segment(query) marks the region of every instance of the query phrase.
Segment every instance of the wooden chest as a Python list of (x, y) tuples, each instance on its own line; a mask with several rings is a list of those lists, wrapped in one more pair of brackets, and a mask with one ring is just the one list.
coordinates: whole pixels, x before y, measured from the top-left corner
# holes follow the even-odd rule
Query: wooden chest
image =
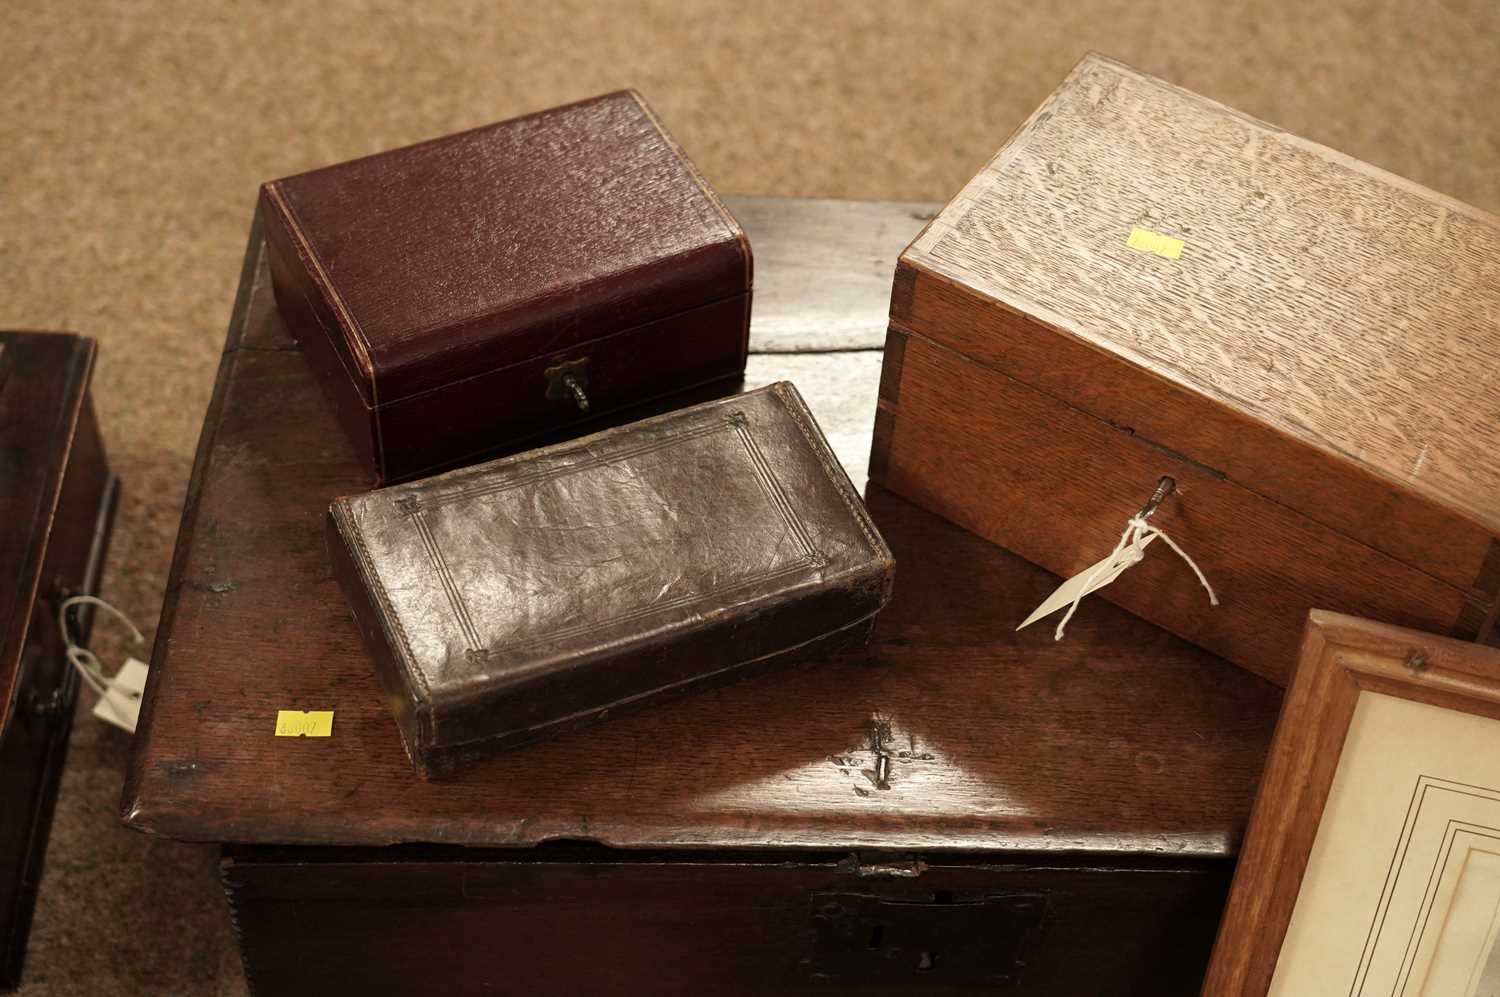
[(1222, 602), (1213, 609), (1188, 567), (1168, 552), (1155, 552), (1100, 592), (1105, 598), (1284, 685), (1309, 607), (1331, 609), (1475, 640), (1493, 633), (1500, 589), (1500, 389), (1500, 220), (1103, 58), (1089, 56), (906, 250), (897, 266), (871, 478), (1059, 574), (1071, 576), (1104, 557), (1165, 475), (1177, 486), (1153, 519), (1197, 561)]
[[(320, 533), (329, 499), (358, 487), (363, 472), (271, 303), (263, 246), (255, 235), (197, 459), (123, 802), (125, 823), (150, 834), (225, 843), (224, 880), (252, 988), (259, 994), (737, 993), (994, 990), (1025, 994), (1195, 994), (1280, 697), (1275, 687), (1111, 606), (1079, 622), (1078, 640), (1059, 645), (1006, 622), (1056, 584), (1052, 576), (883, 490), (869, 496), (870, 513), (901, 568), (868, 650), (619, 717), (463, 768), (449, 780), (426, 783), (412, 774), (377, 680), (336, 584)], [(773, 350), (819, 344), (796, 309), (817, 304), (849, 316), (872, 313), (871, 329), (840, 329), (847, 352), (751, 355), (751, 382), (794, 379), (846, 464), (866, 453), (878, 365), (884, 298), (863, 279), (870, 258), (892, 258), (925, 216), (904, 205), (737, 199), (730, 204), (764, 252), (762, 305), (751, 340)], [(282, 709), (334, 711), (329, 738), (273, 736)], [(841, 303), (783, 292), (809, 281), (801, 260), (817, 268), (819, 287), (855, 294)]]
[[(92, 339), (61, 333), (0, 332), (0, 990), (18, 984), (78, 687), (77, 677), (66, 661), (57, 619), (61, 601), (72, 595), (93, 595), (97, 590), (117, 494), (117, 482), (106, 463), (88, 389), (97, 347)], [(85, 640), (91, 615), (85, 611), (74, 624), (75, 640)]]

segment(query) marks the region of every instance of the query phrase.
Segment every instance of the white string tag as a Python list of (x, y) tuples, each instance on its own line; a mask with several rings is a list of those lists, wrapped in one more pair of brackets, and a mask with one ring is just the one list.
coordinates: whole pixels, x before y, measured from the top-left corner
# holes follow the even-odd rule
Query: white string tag
[(99, 659), (91, 650), (75, 643), (67, 619), (68, 610), (77, 605), (93, 605), (113, 615), (128, 627), (136, 643), (143, 643), (145, 638), (125, 614), (106, 602), (93, 596), (72, 596), (62, 602), (58, 611), (58, 621), (65, 643), (65, 656), (84, 682), (100, 697), (93, 711), (96, 717), (131, 732), (135, 731), (149, 667), (133, 657), (129, 658), (114, 676), (107, 676)]
[(1066, 626), (1085, 597), (1116, 580), (1124, 571), (1138, 563), (1144, 558), (1146, 549), (1157, 539), (1161, 539), (1188, 564), (1207, 593), (1211, 604), (1217, 607), (1218, 599), (1206, 577), (1189, 555), (1161, 529), (1147, 522), (1165, 496), (1175, 488), (1175, 482), (1170, 477), (1163, 477), (1155, 493), (1143, 509), (1129, 520), (1115, 547), (1108, 556), (1066, 580), (1015, 629), (1020, 630), (1066, 606), (1067, 610), (1055, 631), (1054, 640), (1062, 641)]
[(97, 719), (114, 725), (131, 733), (135, 733), (148, 672), (148, 666), (134, 657), (129, 657), (110, 681), (108, 693), (99, 699), (92, 712)]

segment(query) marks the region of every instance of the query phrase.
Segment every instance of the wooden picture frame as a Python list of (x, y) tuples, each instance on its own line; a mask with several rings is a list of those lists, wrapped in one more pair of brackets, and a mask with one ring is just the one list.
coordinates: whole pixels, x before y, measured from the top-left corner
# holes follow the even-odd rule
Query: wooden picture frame
[[(1500, 895), (1500, 859), (1489, 860), (1489, 847), (1500, 856), (1500, 831), (1488, 834), (1490, 819), (1443, 819), (1446, 807), (1499, 809), (1500, 759), (1500, 650), (1328, 612), (1311, 612), (1297, 665), (1272, 743), (1202, 993), (1216, 997), (1250, 997), (1273, 993), (1421, 994), (1439, 971), (1449, 980), (1473, 941), (1453, 941), (1473, 917), (1454, 914), (1461, 896), (1467, 911)], [(1461, 994), (1489, 993), (1500, 967), (1499, 898), (1488, 915), (1492, 926)], [(1483, 866), (1487, 889), (1463, 884)], [(1498, 781), (1472, 780), (1473, 771), (1494, 769)], [(1475, 988), (1476, 973), (1489, 982)]]

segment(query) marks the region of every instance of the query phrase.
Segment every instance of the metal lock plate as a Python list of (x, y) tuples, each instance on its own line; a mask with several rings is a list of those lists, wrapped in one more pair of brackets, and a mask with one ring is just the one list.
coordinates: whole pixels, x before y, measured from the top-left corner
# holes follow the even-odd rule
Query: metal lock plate
[(798, 967), (803, 980), (815, 984), (864, 987), (885, 986), (922, 988), (1016, 986), (1020, 981), (1026, 947), (1041, 925), (1046, 906), (1044, 897), (1035, 894), (957, 895), (938, 890), (930, 901), (892, 899), (853, 893), (814, 893), (808, 913), (812, 952)]

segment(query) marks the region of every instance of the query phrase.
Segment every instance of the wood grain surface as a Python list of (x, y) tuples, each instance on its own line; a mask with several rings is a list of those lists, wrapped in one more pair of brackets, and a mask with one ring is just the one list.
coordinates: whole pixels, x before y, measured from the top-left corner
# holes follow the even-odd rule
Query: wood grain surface
[(753, 247), (757, 272), (752, 318), (752, 353), (820, 353), (839, 350), (880, 350), (884, 341), (894, 263), (916, 232), (937, 213), (941, 203), (740, 197), (725, 199)]
[(942, 205), (928, 202), (855, 201), (761, 197), (733, 197), (725, 199), (753, 246), (758, 274), (752, 316), (752, 337), (744, 387), (748, 390), (785, 379), (796, 383), (853, 482), (861, 485), (868, 476), (869, 446), (875, 414), (892, 276), (896, 259), (912, 237)]
[[(330, 571), (319, 530), (328, 499), (363, 486), (361, 471), (274, 310), (257, 243), (251, 253), (190, 489), (124, 802), (126, 823), (153, 833), (188, 839), (254, 843), (527, 845), (555, 839), (583, 839), (623, 847), (830, 847), (1226, 856), (1234, 851), (1279, 696), (1271, 686), (1120, 611), (1102, 607), (1062, 646), (1039, 632), (1013, 633), (1011, 621), (1055, 586), (1055, 578), (884, 491), (870, 496), (871, 511), (897, 556), (897, 589), (869, 652), (619, 719), (481, 764), (448, 783), (423, 785), (407, 768), (397, 733)], [(332, 738), (274, 738), (277, 709), (334, 709)]]
[[(1314, 524), (1301, 515), (1060, 402), (1055, 398), (918, 336), (891, 332), (903, 342), (899, 394), (889, 406), (898, 413), (880, 445), (887, 467), (880, 480), (898, 493), (1067, 577), (1085, 570), (1113, 549), (1127, 520), (1143, 505), (1162, 476), (1172, 476), (1177, 488), (1151, 519), (1194, 557), (1220, 601), (1213, 607), (1187, 565), (1162, 544), (1100, 595), (1284, 686), (1291, 672), (1308, 606), (1362, 612), (1403, 625), (1448, 631), (1465, 612), (1465, 593), (1379, 551)], [(1097, 611), (1093, 601), (1080, 606), (1080, 619)], [(1055, 619), (1037, 625), (1050, 635)], [(1010, 622), (1019, 624), (1032, 606)]]
[(852, 481), (859, 487), (868, 477), (869, 446), (875, 415), (882, 354), (878, 349), (834, 353), (812, 352), (774, 353), (752, 353), (748, 361), (744, 387), (748, 390), (783, 380), (794, 382), (814, 413), (819, 425)]
[[(1088, 57), (907, 251), (910, 264), (968, 286), (1174, 385), (1251, 416), (1310, 447), (1366, 466), (1394, 487), (1421, 493), (1500, 533), (1500, 453), (1487, 441), (1500, 419), (1500, 219), (1103, 58)], [(1180, 259), (1173, 261), (1126, 246), (1136, 226), (1185, 241)], [(1215, 467), (1217, 453), (1187, 453)], [(1184, 451), (1170, 436), (1159, 443)]]
[(1398, 697), (1500, 720), (1500, 651), (1339, 614), (1313, 612), (1307, 626), (1294, 680), (1290, 687), (1257, 796), (1251, 824), (1202, 991), (1203, 997), (1263, 997), (1268, 992), (1358, 700), (1367, 692)]

